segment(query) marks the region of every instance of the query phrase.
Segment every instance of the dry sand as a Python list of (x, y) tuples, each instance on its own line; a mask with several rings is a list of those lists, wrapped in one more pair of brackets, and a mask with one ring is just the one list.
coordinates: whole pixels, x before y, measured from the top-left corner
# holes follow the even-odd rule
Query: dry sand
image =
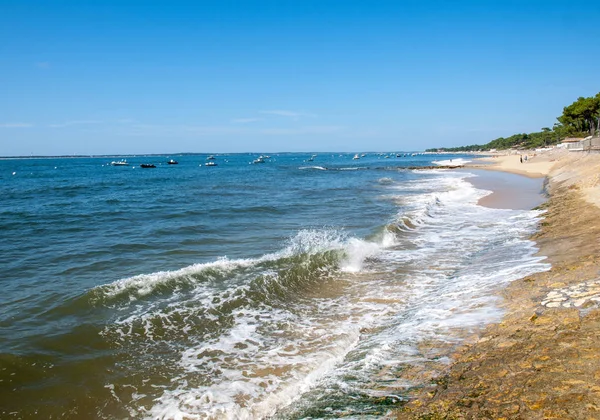
[[(521, 164), (518, 155), (492, 158), (486, 169), (496, 169), (535, 176), (547, 174), (549, 199), (544, 205), (547, 211), (539, 233), (533, 237), (540, 248), (540, 254), (547, 256), (552, 265), (550, 272), (538, 273), (514, 282), (501, 292), (506, 315), (500, 323), (491, 325), (475, 340), (465, 345), (455, 354), (453, 363), (442, 374), (433, 372), (430, 383), (414, 393), (412, 401), (396, 414), (400, 419), (600, 419), (600, 182), (600, 154), (568, 153), (561, 150), (534, 156), (528, 163)], [(481, 168), (480, 162), (471, 166)]]
[(556, 163), (562, 159), (568, 157), (568, 152), (564, 150), (559, 149), (540, 153), (530, 152), (524, 152), (521, 154), (497, 155), (492, 157), (488, 157), (476, 159), (474, 163), (466, 166), (484, 169), (499, 170), (532, 177), (544, 177), (548, 175)]

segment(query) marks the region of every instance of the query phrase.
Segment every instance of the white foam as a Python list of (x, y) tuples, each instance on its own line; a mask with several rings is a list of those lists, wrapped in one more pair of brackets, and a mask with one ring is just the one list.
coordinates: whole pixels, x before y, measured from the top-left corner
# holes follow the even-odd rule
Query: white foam
[(323, 171), (327, 170), (327, 168), (320, 166), (306, 166), (304, 167), (300, 167), (297, 169), (304, 170), (310, 169), (319, 170), (323, 170)]
[(317, 253), (329, 250), (344, 248), (344, 244), (348, 237), (343, 231), (332, 229), (305, 229), (296, 233), (293, 237), (288, 240), (286, 245), (282, 251), (276, 255), (280, 257), (287, 256), (310, 253)]
[(381, 250), (381, 246), (382, 245), (353, 238), (348, 241), (348, 242), (345, 248), (346, 252), (346, 256), (342, 262), (341, 267), (343, 271), (356, 273), (362, 271), (364, 262), (366, 259), (375, 255)]
[(461, 158), (457, 158), (459, 159), (451, 159), (436, 161), (432, 161), (432, 163), (439, 166), (443, 166), (458, 167), (463, 166), (467, 163), (471, 162), (472, 161)]
[(392, 184), (394, 183), (393, 179), (388, 177), (384, 177), (379, 179), (378, 178), (378, 183), (383, 185), (387, 185)]
[[(310, 388), (342, 360), (344, 356), (357, 342), (359, 333), (356, 327), (350, 326), (350, 330), (329, 333), (328, 345), (309, 353), (301, 351), (304, 344), (300, 341), (288, 341), (287, 345), (262, 334), (254, 320), (257, 316), (267, 320), (289, 321), (289, 329), (303, 339), (309, 338), (318, 339), (316, 334), (325, 332), (315, 331), (310, 323), (283, 312), (244, 311), (235, 315), (236, 325), (227, 333), (212, 342), (191, 348), (183, 352), (180, 363), (187, 374), (203, 375), (214, 366), (219, 372), (211, 374), (211, 386), (190, 387), (186, 378), (177, 379), (177, 388), (165, 390), (148, 413), (148, 418), (205, 418), (246, 419), (262, 418), (274, 414), (277, 407), (289, 404)], [(235, 365), (225, 360), (230, 354), (236, 354)], [(242, 395), (245, 403), (240, 404)]]
[(213, 262), (191, 265), (178, 270), (170, 271), (162, 271), (149, 274), (143, 274), (123, 279), (118, 280), (110, 284), (95, 287), (94, 290), (101, 292), (105, 297), (113, 297), (125, 292), (131, 293), (130, 299), (134, 300), (142, 296), (148, 295), (159, 285), (167, 283), (173, 280), (187, 277), (207, 271), (209, 269), (213, 269), (225, 274), (238, 268), (251, 266), (263, 260), (276, 257), (270, 255), (259, 259), (244, 259), (230, 260), (225, 257)]

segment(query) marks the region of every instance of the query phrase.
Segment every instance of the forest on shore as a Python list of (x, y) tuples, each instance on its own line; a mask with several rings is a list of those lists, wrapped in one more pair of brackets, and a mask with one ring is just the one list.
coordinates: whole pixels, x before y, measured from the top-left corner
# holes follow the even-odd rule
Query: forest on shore
[(510, 149), (534, 149), (554, 145), (568, 137), (583, 137), (596, 135), (600, 129), (600, 92), (594, 96), (588, 97), (580, 97), (573, 103), (564, 107), (562, 115), (557, 117), (557, 121), (552, 128), (544, 127), (539, 132), (515, 134), (507, 138), (501, 137), (481, 145), (477, 144), (450, 148), (439, 148), (427, 149), (428, 152), (436, 152), (440, 151), (447, 152), (484, 151)]

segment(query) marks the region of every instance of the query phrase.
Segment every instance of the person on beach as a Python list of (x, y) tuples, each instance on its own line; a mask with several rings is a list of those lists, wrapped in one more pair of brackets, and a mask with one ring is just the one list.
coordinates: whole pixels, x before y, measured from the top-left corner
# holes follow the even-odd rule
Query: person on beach
[(523, 158), (521, 154), (520, 157), (520, 163), (523, 163)]

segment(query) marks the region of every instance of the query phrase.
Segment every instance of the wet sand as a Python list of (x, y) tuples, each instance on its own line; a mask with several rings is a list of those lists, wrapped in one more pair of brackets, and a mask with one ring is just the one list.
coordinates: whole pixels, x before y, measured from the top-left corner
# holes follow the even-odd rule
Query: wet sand
[(467, 171), (477, 176), (468, 179), (476, 188), (491, 191), (491, 194), (479, 200), (478, 204), (482, 206), (494, 208), (528, 210), (537, 207), (548, 199), (544, 192), (544, 178), (531, 178), (521, 175), (506, 172), (490, 171), (475, 169), (470, 169)]
[(552, 266), (551, 271), (535, 274), (513, 282), (500, 292), (505, 316), (500, 323), (489, 325), (483, 332), (466, 343), (454, 356), (451, 365), (440, 372), (432, 372), (426, 384), (414, 392), (411, 401), (394, 415), (404, 419), (600, 419), (600, 266), (600, 209), (597, 199), (600, 194), (600, 155), (552, 153), (539, 158), (547, 160), (549, 199), (542, 206), (547, 212), (538, 232), (533, 238)]

